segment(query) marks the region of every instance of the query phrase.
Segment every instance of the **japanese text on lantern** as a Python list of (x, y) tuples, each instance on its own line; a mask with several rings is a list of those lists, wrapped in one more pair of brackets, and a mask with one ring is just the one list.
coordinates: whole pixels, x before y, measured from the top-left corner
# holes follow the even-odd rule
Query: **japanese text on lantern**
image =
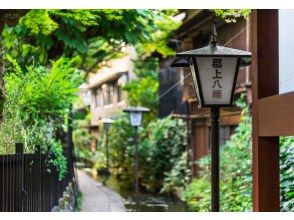
[(212, 90), (213, 88), (212, 97), (214, 98), (221, 99), (222, 94), (222, 90), (221, 81), (222, 77), (221, 73), (220, 68), (222, 68), (222, 59), (220, 58), (213, 58), (212, 61), (212, 65), (215, 70), (215, 75), (213, 77), (213, 83)]

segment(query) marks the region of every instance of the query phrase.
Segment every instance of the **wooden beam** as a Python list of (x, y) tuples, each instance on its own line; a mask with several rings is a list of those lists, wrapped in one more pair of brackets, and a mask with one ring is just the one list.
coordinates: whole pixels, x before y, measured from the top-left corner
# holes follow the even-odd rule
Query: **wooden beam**
[[(255, 147), (253, 150), (253, 210), (260, 212), (278, 212), (280, 209), (280, 199), (279, 164), (279, 137), (258, 137), (254, 142)], [(256, 148), (256, 143), (258, 143), (258, 148)]]
[(258, 117), (262, 117), (259, 113), (259, 99), (278, 94), (279, 89), (278, 62), (278, 10), (253, 10), (251, 17), (251, 29), (252, 73), (253, 77), (252, 84), (252, 94), (253, 92), (252, 107), (253, 129), (252, 140), (253, 144), (252, 148), (253, 158), (253, 211), (279, 211), (280, 207), (279, 188), (279, 141), (278, 137), (259, 137), (259, 127), (262, 126), (263, 121)]
[(293, 113), (294, 107), (294, 92), (290, 92), (285, 94), (272, 96), (258, 100), (258, 125), (259, 123), (258, 130), (258, 135), (263, 137), (274, 136), (289, 136), (294, 135), (294, 111)]
[(227, 115), (221, 115), (220, 122), (220, 126), (237, 126), (241, 121), (241, 112), (236, 112), (235, 114)]

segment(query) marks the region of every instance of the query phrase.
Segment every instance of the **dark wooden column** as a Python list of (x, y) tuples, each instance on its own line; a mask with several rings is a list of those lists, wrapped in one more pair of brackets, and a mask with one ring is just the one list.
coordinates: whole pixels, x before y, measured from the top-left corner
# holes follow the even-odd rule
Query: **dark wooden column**
[[(278, 10), (254, 10), (251, 16), (251, 32), (252, 68), (253, 79), (252, 81), (253, 99), (252, 105), (253, 121), (253, 133), (252, 137), (253, 147), (253, 211), (279, 211), (280, 202), (279, 193), (279, 136), (271, 136), (266, 133), (262, 134), (259, 132), (263, 126), (264, 121), (262, 120), (260, 113), (261, 109), (259, 104), (262, 100), (275, 95), (278, 95), (279, 91), (279, 71), (278, 30)], [(275, 120), (275, 118), (271, 118), (270, 120)], [(269, 107), (267, 110), (271, 111)]]

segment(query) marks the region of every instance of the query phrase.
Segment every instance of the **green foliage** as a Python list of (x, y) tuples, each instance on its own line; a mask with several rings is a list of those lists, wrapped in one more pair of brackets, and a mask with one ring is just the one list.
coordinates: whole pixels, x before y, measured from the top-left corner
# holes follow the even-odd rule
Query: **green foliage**
[[(124, 88), (128, 93), (128, 101), (130, 105), (138, 105), (150, 108), (151, 111), (145, 115), (144, 123), (143, 127), (140, 131), (141, 141), (139, 147), (139, 152), (141, 160), (140, 173), (141, 184), (145, 186), (148, 190), (159, 191), (163, 186), (164, 179), (165, 181), (165, 187), (162, 192), (174, 193), (176, 190), (172, 189), (172, 186), (182, 189), (186, 179), (185, 174), (189, 173), (185, 166), (186, 154), (184, 153), (186, 144), (186, 135), (184, 123), (180, 120), (174, 120), (170, 118), (160, 120), (156, 120), (158, 107), (158, 59), (149, 56), (156, 51), (165, 56), (172, 55), (175, 53), (166, 44), (172, 30), (175, 30), (180, 24), (171, 18), (177, 12), (174, 10), (148, 10), (146, 14), (146, 10), (139, 10), (138, 12), (152, 20), (152, 22), (145, 26), (145, 31), (148, 32), (148, 41), (142, 40), (136, 44), (137, 57), (134, 63), (134, 71), (138, 78), (126, 84)], [(125, 113), (122, 115), (118, 115), (109, 132), (109, 137), (111, 173), (124, 182), (126, 186), (132, 185), (134, 170), (134, 130), (129, 124), (129, 120)], [(98, 146), (98, 153), (92, 156), (93, 159), (97, 154), (95, 168), (102, 169), (105, 165), (105, 138), (102, 138)], [(174, 175), (178, 173), (182, 174), (177, 177), (181, 180), (176, 180)], [(150, 170), (150, 163), (155, 164)], [(148, 13), (152, 13), (152, 17), (149, 17)], [(177, 132), (172, 132), (175, 127)], [(166, 159), (162, 160), (163, 156)]]
[[(187, 141), (186, 124), (180, 119), (172, 119), (170, 116), (162, 119), (158, 119), (151, 122), (146, 129), (146, 132), (140, 146), (140, 152), (144, 159), (141, 163), (143, 183), (147, 189), (154, 191), (162, 188), (165, 180), (165, 187), (161, 192), (172, 192), (173, 190), (166, 185), (175, 185), (179, 187), (183, 187), (180, 179), (185, 180), (185, 172), (181, 169), (183, 164), (180, 164), (181, 162), (186, 163), (181, 158), (186, 149)], [(177, 181), (169, 179), (175, 172), (180, 172)], [(187, 169), (187, 165), (184, 169)]]
[(214, 9), (212, 10), (215, 14), (215, 15), (223, 19), (228, 23), (235, 23), (237, 18), (242, 18), (248, 19), (249, 15), (250, 15), (251, 11), (250, 9)]
[[(125, 183), (125, 187), (129, 187), (133, 185), (134, 169), (134, 148), (135, 150), (134, 141), (134, 128), (130, 127), (129, 118), (126, 114), (122, 114), (117, 116), (109, 131), (109, 147), (110, 169), (111, 173)], [(98, 147), (99, 154), (104, 154), (104, 138)], [(103, 165), (105, 164), (103, 161)]]
[(26, 32), (27, 30), (28, 35), (33, 36), (41, 34), (42, 35), (48, 35), (50, 34), (58, 28), (58, 24), (51, 19), (49, 14), (48, 11), (44, 10), (30, 10), (24, 17), (20, 19), (19, 24), (22, 27), (26, 27)]
[[(145, 128), (139, 129), (140, 141), (138, 148), (140, 159), (140, 182), (147, 190), (165, 193), (179, 193), (183, 188), (186, 182), (190, 172), (187, 166), (186, 139), (186, 128), (185, 123), (181, 120), (168, 117), (167, 118), (154, 120)], [(124, 183), (125, 187), (132, 187), (134, 175), (134, 160), (135, 146), (134, 140), (135, 130), (130, 126), (128, 116), (125, 114), (117, 115), (116, 119), (109, 132), (110, 168), (111, 173)], [(97, 170), (105, 168), (105, 138), (101, 138), (102, 140), (98, 145), (96, 163)]]
[(281, 211), (294, 211), (294, 138), (293, 136), (291, 137), (281, 137), (280, 140), (280, 173), (281, 171), (280, 179), (280, 183), (281, 205)]
[(77, 203), (75, 209), (76, 212), (80, 212), (81, 211), (81, 207), (83, 199), (83, 196), (82, 191), (78, 190), (77, 197)]
[[(88, 128), (85, 127), (75, 126), (75, 128), (73, 132), (73, 139), (74, 145), (78, 147), (77, 149), (89, 149), (89, 147), (91, 144), (91, 140), (92, 138), (89, 132)], [(86, 158), (87, 156), (86, 150), (85, 152), (76, 152), (79, 153), (85, 153), (85, 155), (81, 156), (81, 155), (78, 157)]]
[(150, 26), (145, 27), (148, 32), (151, 33), (151, 39), (147, 41), (143, 41), (137, 44), (136, 45), (136, 49), (138, 53), (139, 59), (139, 60), (143, 60), (150, 56), (152, 53), (157, 52), (163, 56), (165, 59), (165, 57), (175, 55), (175, 51), (168, 47), (167, 43), (170, 38), (170, 36), (171, 32), (176, 30), (180, 26), (181, 22), (174, 20), (173, 16), (177, 14), (177, 10), (173, 10), (169, 9), (167, 10), (156, 10), (152, 12), (154, 13), (155, 11), (154, 27)]
[(143, 123), (147, 123), (149, 122), (157, 116), (158, 102), (158, 90), (159, 84), (157, 78), (156, 78), (152, 76), (148, 76), (137, 80), (133, 80), (125, 85), (124, 88), (128, 93), (128, 101), (129, 105), (136, 106), (142, 106), (146, 107), (150, 109), (150, 113), (147, 117), (145, 122)]
[(51, 153), (53, 154), (52, 158), (50, 160), (51, 163), (57, 168), (59, 179), (62, 180), (67, 172), (67, 162), (66, 158), (63, 154), (63, 147), (60, 142), (56, 141), (52, 141), (51, 145), (50, 146)]
[[(230, 138), (222, 147), (220, 153), (220, 171), (221, 169), (220, 178), (220, 200), (221, 202), (220, 206), (222, 211), (250, 211), (252, 206), (251, 195), (252, 184), (251, 169), (251, 119), (248, 114), (249, 109), (243, 97), (236, 103), (239, 107), (243, 107), (242, 115), (242, 119), (234, 134)], [(202, 169), (202, 171), (199, 178), (195, 178), (189, 187), (188, 187), (183, 196), (190, 208), (196, 211), (210, 211), (210, 155), (209, 155), (197, 162)]]
[[(8, 96), (3, 106), (3, 114), (2, 121), (0, 125), (0, 154), (10, 154), (14, 153), (14, 149), (15, 145), (16, 142), (20, 142), (28, 136), (26, 131), (22, 122), (20, 109), (18, 107), (18, 98), (20, 91), (14, 90), (12, 94)], [(25, 145), (25, 151), (31, 150), (33, 149), (28, 149), (28, 145)]]
[(61, 117), (66, 114), (66, 110), (70, 105), (70, 104), (76, 97), (75, 92), (78, 92), (78, 87), (82, 81), (80, 73), (73, 67), (75, 60), (64, 58), (60, 58), (59, 60), (52, 62), (52, 68), (49, 69), (41, 66), (31, 66), (27, 67), (26, 71), (20, 72), (21, 70), (19, 66), (15, 66), (15, 70), (9, 71), (5, 77), (5, 81), (7, 96), (13, 95), (15, 89), (21, 92), (18, 103), (22, 116), (26, 123), (34, 123), (34, 121), (39, 119), (49, 121), (53, 118)]
[[(221, 180), (220, 185), (220, 203), (221, 211), (252, 211), (252, 169), (251, 140), (252, 125), (251, 118), (249, 115), (249, 109), (242, 97), (237, 103), (239, 107), (243, 108), (241, 122), (234, 133), (221, 149), (220, 159), (221, 157), (220, 166), (221, 173), (220, 176)], [(183, 198), (187, 203), (192, 211), (210, 211), (210, 155), (209, 155), (202, 158), (197, 162), (202, 169), (199, 177), (195, 178), (191, 184), (187, 188), (183, 194)], [(281, 211), (293, 211), (294, 203), (294, 198), (293, 189), (294, 177), (293, 173), (294, 139), (293, 137), (283, 137), (280, 142), (281, 150), (280, 157), (281, 163), (280, 167), (281, 173), (280, 181), (281, 193)]]
[(6, 27), (3, 33), (5, 52), (10, 54), (14, 58), (23, 66), (30, 64), (34, 62), (44, 65), (48, 64), (50, 59), (56, 60), (61, 56), (71, 57), (78, 56), (80, 61), (78, 67), (88, 72), (90, 72), (99, 67), (101, 63), (112, 59), (122, 55), (122, 47), (127, 44), (135, 45), (140, 44), (147, 48), (150, 53), (156, 50), (165, 56), (171, 52), (166, 43), (169, 34), (169, 30), (177, 28), (177, 24), (171, 17), (177, 11), (173, 10), (125, 10), (102, 9), (98, 10), (32, 10), (20, 19), (19, 23), (14, 27)]
[(88, 127), (90, 123), (90, 113), (87, 113), (86, 118), (82, 119), (75, 119), (73, 123), (73, 139), (75, 154), (76, 157), (85, 161), (93, 163), (96, 163), (97, 160), (101, 160), (99, 152), (95, 151), (96, 146), (92, 145), (97, 143), (93, 142), (95, 141), (95, 137), (89, 133), (89, 129)]
[(191, 171), (189, 168), (187, 163), (188, 159), (188, 151), (184, 151), (180, 157), (175, 161), (170, 171), (164, 173), (165, 177), (164, 176), (163, 186), (161, 190), (161, 192), (167, 193), (171, 193), (177, 195), (177, 197), (181, 197), (181, 195), (185, 189), (186, 186), (191, 176)]
[(191, 184), (189, 184), (183, 194), (183, 200), (188, 204), (188, 208), (192, 211), (200, 212), (206, 211), (210, 211), (211, 193), (210, 186), (211, 184), (209, 179), (202, 177), (200, 178), (194, 179)]
[(137, 105), (146, 107), (150, 109), (150, 112), (147, 117), (145, 123), (149, 122), (157, 117), (157, 112), (159, 103), (158, 100), (158, 90), (159, 86), (158, 77), (158, 67), (159, 63), (157, 58), (149, 57), (143, 57), (144, 53), (142, 49), (141, 53), (143, 54), (138, 54), (137, 58), (134, 62), (134, 72), (138, 79), (132, 80), (125, 85), (123, 89), (128, 92), (128, 101), (129, 105), (135, 106)]
[[(140, 61), (146, 60), (152, 53), (157, 51), (164, 56), (170, 55), (174, 53), (166, 44), (171, 31), (177, 28), (179, 24), (171, 18), (176, 12), (176, 10), (51, 10), (32, 10), (22, 17), (16, 26), (12, 27), (6, 26), (2, 34), (1, 46), (6, 58), (4, 65), (7, 71), (0, 76), (0, 80), (5, 82), (5, 91), (0, 97), (5, 100), (2, 113), (3, 122), (0, 127), (1, 144), (0, 151), (4, 153), (13, 152), (15, 142), (20, 141), (24, 142), (28, 153), (33, 145), (53, 145), (57, 149), (52, 151), (57, 157), (52, 163), (59, 166), (61, 174), (64, 166), (60, 145), (58, 141), (58, 133), (63, 131), (63, 127), (68, 107), (75, 99), (75, 93), (82, 80), (80, 72), (76, 69), (82, 69), (85, 76), (110, 60), (125, 55), (122, 49), (126, 44), (136, 45)], [(139, 95), (131, 97), (132, 103), (136, 103), (152, 108), (152, 115), (149, 120), (157, 114), (157, 69), (157, 62), (150, 77), (146, 75), (151, 71), (144, 68), (144, 76), (138, 80), (138, 85), (133, 81), (129, 86), (129, 90)], [(127, 148), (126, 152), (128, 155), (133, 148), (133, 143), (129, 137), (133, 131), (129, 126), (126, 119), (122, 119), (121, 123), (127, 128), (128, 135), (124, 135)], [(76, 142), (82, 146), (88, 144), (89, 137), (81, 137), (86, 130), (76, 131)], [(103, 154), (93, 154), (87, 150), (80, 153), (102, 159)], [(118, 150), (121, 143), (116, 143)], [(123, 158), (117, 161), (124, 163)]]
[(46, 68), (42, 66), (29, 66), (24, 70), (20, 68), (16, 61), (7, 55), (7, 60), (9, 60), (14, 68), (8, 70), (4, 79), (6, 88), (6, 99), (4, 103), (3, 118), (0, 128), (0, 152), (5, 154), (14, 152), (14, 147), (16, 142), (23, 142), (25, 145), (25, 152), (32, 152), (34, 146), (39, 145), (45, 153), (50, 145), (50, 151), (53, 155), (50, 161), (56, 166), (59, 173), (59, 178), (63, 178), (66, 172), (66, 162), (65, 158), (62, 154), (62, 147), (56, 131), (63, 130), (64, 119), (67, 114), (67, 109), (75, 98), (77, 89), (82, 80), (80, 74), (73, 66), (75, 61), (66, 58), (62, 58), (52, 63), (51, 68)]
[(147, 107), (150, 109), (150, 113), (146, 119), (145, 123), (149, 122), (157, 117), (158, 104), (158, 91), (159, 85), (158, 81), (159, 69), (159, 63), (158, 58), (151, 57), (152, 53), (158, 52), (164, 57), (176, 54), (173, 50), (166, 45), (170, 36), (171, 32), (179, 27), (180, 23), (175, 21), (172, 17), (177, 11), (175, 10), (164, 10), (162, 11), (154, 11), (156, 18), (154, 22), (157, 28), (155, 29), (150, 26), (146, 27), (151, 34), (151, 38), (149, 41), (136, 44), (136, 49), (137, 55), (134, 61), (134, 72), (137, 76), (137, 79), (131, 81), (124, 86), (124, 88), (128, 93), (128, 101), (130, 105), (137, 105)]

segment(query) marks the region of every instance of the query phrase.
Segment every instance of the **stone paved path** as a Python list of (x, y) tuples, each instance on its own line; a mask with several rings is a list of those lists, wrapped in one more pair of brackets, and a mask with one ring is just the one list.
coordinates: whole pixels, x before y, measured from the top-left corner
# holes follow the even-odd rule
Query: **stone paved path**
[(83, 198), (81, 206), (81, 212), (122, 212), (126, 211), (122, 197), (117, 193), (107, 187), (96, 181), (90, 177), (84, 172), (80, 170), (78, 170), (78, 178), (80, 190), (82, 191), (83, 197)]

